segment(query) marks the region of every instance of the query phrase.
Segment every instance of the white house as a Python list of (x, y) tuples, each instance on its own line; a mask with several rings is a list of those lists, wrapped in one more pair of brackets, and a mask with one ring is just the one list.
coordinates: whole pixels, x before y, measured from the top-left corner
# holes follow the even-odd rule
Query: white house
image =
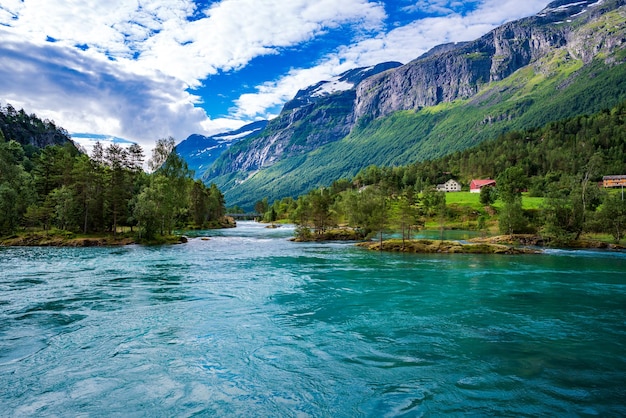
[(438, 184), (436, 188), (438, 190), (436, 191), (451, 192), (460, 192), (461, 190), (461, 184), (455, 180), (451, 179), (446, 182), (446, 183), (442, 184)]

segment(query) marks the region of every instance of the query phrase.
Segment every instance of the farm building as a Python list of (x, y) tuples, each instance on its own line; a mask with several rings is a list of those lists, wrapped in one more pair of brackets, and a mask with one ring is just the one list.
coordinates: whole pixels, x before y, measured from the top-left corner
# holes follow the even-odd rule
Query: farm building
[(461, 191), (461, 184), (455, 180), (451, 179), (446, 182), (446, 183), (442, 184), (438, 184), (436, 187), (437, 191), (450, 192), (457, 192)]
[(491, 179), (485, 179), (481, 180), (472, 180), (470, 184), (470, 192), (473, 193), (480, 193), (481, 188), (488, 186), (493, 187), (497, 186), (496, 185), (496, 181)]
[(618, 187), (622, 187), (626, 186), (626, 175), (611, 175), (609, 176), (604, 176), (603, 179), (603, 187), (607, 188)]

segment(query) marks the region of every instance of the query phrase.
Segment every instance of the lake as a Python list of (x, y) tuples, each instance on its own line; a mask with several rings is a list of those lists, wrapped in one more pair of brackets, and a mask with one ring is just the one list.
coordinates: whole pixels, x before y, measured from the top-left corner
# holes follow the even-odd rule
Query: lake
[(288, 226), (272, 230), (251, 222), (240, 222), (237, 229), (201, 232), (186, 244), (156, 247), (74, 248), (0, 248), (0, 416), (164, 416), (318, 417), (477, 416), (626, 416), (626, 253), (551, 250), (541, 255), (424, 255), (369, 252), (347, 243), (295, 243), (288, 241), (294, 230)]

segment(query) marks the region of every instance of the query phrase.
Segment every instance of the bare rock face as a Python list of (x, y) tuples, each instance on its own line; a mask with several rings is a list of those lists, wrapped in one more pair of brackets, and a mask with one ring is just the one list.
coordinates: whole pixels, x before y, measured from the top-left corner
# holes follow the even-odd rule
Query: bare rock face
[(271, 121), (260, 136), (245, 143), (245, 147), (235, 146), (224, 155), (229, 161), (225, 164), (217, 164), (208, 175), (213, 176), (239, 171), (252, 172), (261, 168), (270, 166), (280, 159), (303, 154), (331, 142), (339, 140), (347, 135), (354, 124), (353, 105), (356, 96), (355, 86), (366, 78), (386, 70), (399, 67), (401, 63), (390, 62), (371, 67), (351, 70), (331, 80), (322, 81), (306, 89), (300, 91), (290, 102), (286, 103), (280, 115)]
[(574, 1), (560, 0), (552, 3), (538, 15), (502, 25), (475, 41), (458, 45), (450, 44), (440, 47), (401, 67), (369, 78), (357, 86), (353, 120), (367, 118), (372, 119), (401, 110), (414, 110), (460, 99), (470, 98), (486, 83), (505, 79), (519, 69), (533, 63), (560, 48), (565, 48), (574, 56), (588, 63), (604, 50), (621, 47), (624, 42), (623, 33), (624, 20), (616, 19), (615, 25), (622, 26), (612, 37), (610, 33), (599, 33), (590, 29), (578, 32), (577, 25), (569, 25), (574, 19), (580, 24), (595, 19), (602, 19), (603, 12), (621, 7), (617, 12), (624, 16), (624, 0), (610, 1)]

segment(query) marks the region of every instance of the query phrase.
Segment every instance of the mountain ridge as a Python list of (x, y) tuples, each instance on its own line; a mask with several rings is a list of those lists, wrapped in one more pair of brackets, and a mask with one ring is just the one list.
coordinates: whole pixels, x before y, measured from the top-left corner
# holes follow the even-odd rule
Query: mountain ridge
[(269, 166), (286, 157), (301, 155), (314, 150), (328, 143), (336, 141), (348, 135), (353, 122), (351, 118), (352, 104), (355, 98), (355, 88), (342, 88), (330, 89), (325, 87), (334, 83), (344, 83), (357, 84), (369, 76), (400, 66), (400, 63), (389, 62), (374, 66), (353, 69), (343, 73), (334, 80), (320, 82), (306, 89), (300, 90), (293, 99), (285, 104), (279, 116), (269, 122), (263, 133), (256, 137), (236, 145), (224, 153), (202, 177), (206, 181), (218, 176), (239, 171), (253, 172)]
[(626, 13), (623, 0), (604, 1), (553, 1), (539, 14), (500, 26), (474, 41), (439, 46), (407, 64), (382, 71), (361, 80), (354, 89), (336, 91), (307, 102), (306, 92), (315, 92), (319, 85), (301, 91), (265, 129), (259, 136), (238, 143), (223, 154), (202, 177), (205, 182), (216, 182), (224, 191), (228, 202), (248, 206), (261, 197), (278, 198), (298, 194), (345, 176), (353, 175), (366, 164), (400, 164), (439, 156), (467, 147), (511, 129), (523, 128), (582, 113), (594, 112), (618, 103), (626, 97), (625, 74)]

